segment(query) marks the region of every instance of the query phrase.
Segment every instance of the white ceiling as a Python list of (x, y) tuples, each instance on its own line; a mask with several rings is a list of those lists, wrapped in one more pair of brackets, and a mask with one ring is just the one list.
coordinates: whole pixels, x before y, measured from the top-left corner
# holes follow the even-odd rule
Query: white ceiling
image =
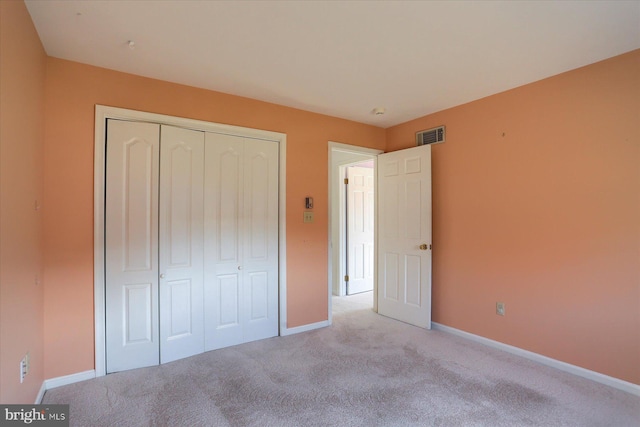
[[(82, 1), (26, 0), (27, 6), (48, 55), (116, 70), (257, 99), (383, 127), (387, 127), (630, 51), (640, 47), (640, 1), (245, 1)], [(374, 107), (385, 107), (385, 115), (372, 114)], [(128, 40), (135, 41), (135, 50), (128, 48)]]

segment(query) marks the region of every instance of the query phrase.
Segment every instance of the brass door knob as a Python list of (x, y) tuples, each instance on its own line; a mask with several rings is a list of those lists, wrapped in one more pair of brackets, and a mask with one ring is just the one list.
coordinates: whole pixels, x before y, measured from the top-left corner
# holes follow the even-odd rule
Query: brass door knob
[(428, 245), (426, 244), (421, 244), (419, 248), (421, 249), (419, 250), (426, 250), (428, 249)]

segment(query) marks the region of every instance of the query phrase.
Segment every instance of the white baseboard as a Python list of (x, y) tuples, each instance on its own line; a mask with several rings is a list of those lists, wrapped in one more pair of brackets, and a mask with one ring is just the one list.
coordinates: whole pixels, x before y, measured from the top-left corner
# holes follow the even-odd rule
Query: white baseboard
[(286, 336), (318, 329), (325, 327), (330, 326), (330, 324), (328, 320), (315, 323), (304, 325), (298, 327), (282, 329), (280, 335), (282, 336)]
[(40, 389), (36, 398), (35, 404), (40, 404), (43, 398), (46, 391), (55, 388), (62, 386), (79, 382), (91, 379), (96, 378), (96, 370), (89, 370), (87, 371), (81, 372), (60, 377), (49, 379), (44, 381)]
[(95, 378), (96, 376), (95, 370), (90, 370), (82, 372), (55, 378), (45, 380), (44, 384), (46, 390), (48, 390), (62, 386), (79, 382)]
[(536, 353), (496, 341), (477, 335), (444, 325), (432, 322), (433, 329), (445, 332), (491, 347), (516, 355), (520, 356), (538, 363), (551, 367), (609, 386), (640, 397), (640, 386), (620, 379), (609, 376), (558, 360)]

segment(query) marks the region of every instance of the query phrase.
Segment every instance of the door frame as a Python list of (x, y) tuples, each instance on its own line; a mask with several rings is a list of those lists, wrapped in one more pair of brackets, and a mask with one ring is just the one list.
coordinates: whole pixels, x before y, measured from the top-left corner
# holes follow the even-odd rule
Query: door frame
[[(381, 150), (328, 141), (329, 158), (328, 167), (328, 184), (329, 188), (328, 215), (329, 220), (328, 247), (328, 323), (332, 325), (332, 297), (335, 291), (344, 286), (339, 276), (345, 271), (345, 246), (346, 229), (344, 225), (345, 217), (346, 193), (339, 174), (346, 166), (367, 161), (374, 160), (374, 177), (377, 177), (377, 155), (384, 152)], [(375, 248), (374, 257), (374, 310), (377, 310), (377, 250)], [(377, 206), (377, 185), (374, 189), (374, 206)], [(377, 226), (374, 230), (374, 245), (377, 249)], [(374, 220), (377, 224), (377, 207), (374, 211)]]
[(271, 141), (279, 144), (279, 174), (278, 251), (279, 261), (278, 266), (279, 312), (279, 335), (285, 335), (287, 330), (286, 293), (286, 134), (275, 132), (203, 121), (100, 105), (95, 105), (94, 165), (94, 317), (95, 339), (95, 376), (106, 376), (105, 265), (104, 261), (105, 249), (104, 231), (105, 223), (105, 180), (106, 120), (110, 119), (157, 123), (207, 132), (219, 133)]

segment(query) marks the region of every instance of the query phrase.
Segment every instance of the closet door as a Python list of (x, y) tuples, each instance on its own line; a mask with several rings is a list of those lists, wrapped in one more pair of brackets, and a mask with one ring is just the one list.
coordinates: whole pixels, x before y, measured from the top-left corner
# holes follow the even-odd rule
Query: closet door
[(159, 277), (160, 325), (160, 362), (164, 363), (204, 352), (203, 285), (203, 194), (204, 164), (204, 132), (172, 127), (162, 125), (161, 130), (160, 157), (160, 188), (159, 209), (160, 273)]
[(278, 147), (275, 143), (227, 135), (206, 133), (205, 168), (205, 350), (211, 350), (278, 335)]
[(158, 215), (159, 125), (155, 124), (108, 120), (107, 127), (107, 152), (105, 232), (105, 275), (107, 373), (159, 364), (158, 291)]
[(242, 271), (241, 256), (241, 237), (243, 201), (240, 196), (243, 185), (243, 138), (226, 135), (206, 133), (205, 170), (205, 328), (205, 349), (210, 350), (242, 343), (241, 300)]
[(204, 352), (203, 288), (203, 219), (204, 133), (154, 124), (109, 120), (107, 130), (107, 174), (105, 228), (106, 277), (107, 373), (164, 363)]
[(243, 196), (244, 202), (242, 244), (243, 297), (244, 301), (242, 314), (244, 342), (278, 336), (278, 148), (277, 143), (245, 138), (244, 149), (244, 175)]

